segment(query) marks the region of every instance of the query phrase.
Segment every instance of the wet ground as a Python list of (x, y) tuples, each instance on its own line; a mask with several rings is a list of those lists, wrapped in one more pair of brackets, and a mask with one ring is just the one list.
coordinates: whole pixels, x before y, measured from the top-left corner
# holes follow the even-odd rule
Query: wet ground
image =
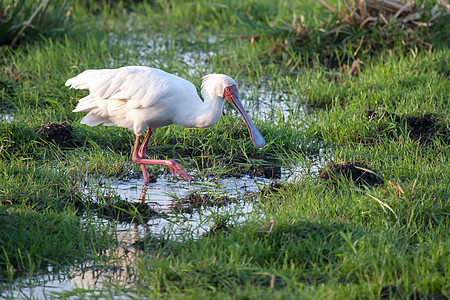
[[(205, 214), (209, 210), (226, 209), (231, 206), (243, 206), (249, 212), (248, 204), (242, 202), (249, 192), (256, 192), (272, 181), (268, 178), (245, 176), (238, 178), (232, 177), (217, 179), (209, 181), (198, 181), (190, 183), (183, 181), (175, 181), (165, 176), (159, 177), (155, 182), (144, 185), (141, 179), (134, 179), (126, 181), (115, 179), (100, 183), (93, 181), (93, 185), (98, 187), (87, 191), (85, 199), (92, 199), (88, 205), (94, 205), (84, 210), (94, 212), (97, 216), (128, 223), (141, 222), (138, 217), (144, 217), (148, 220), (156, 218), (163, 227), (166, 220), (181, 214), (187, 214), (195, 220), (197, 214)], [(134, 220), (132, 214), (121, 216), (115, 213), (124, 213), (128, 210), (132, 212), (136, 212)], [(160, 233), (153, 222), (154, 233)], [(102, 205), (105, 201), (109, 205)]]
[[(54, 270), (51, 265), (45, 274), (37, 275), (15, 283), (11, 290), (5, 296), (15, 299), (22, 298), (30, 298), (43, 299), (52, 293), (60, 293), (81, 288), (86, 289), (93, 288), (97, 289), (108, 282), (120, 283), (125, 286), (134, 282), (127, 272), (132, 265), (133, 260), (140, 255), (140, 250), (146, 249), (158, 241), (158, 237), (163, 232), (173, 232), (172, 237), (188, 231), (198, 236), (209, 235), (227, 228), (214, 216), (221, 215), (233, 216), (233, 220), (238, 222), (244, 220), (248, 214), (255, 213), (252, 203), (243, 199), (248, 192), (258, 192), (272, 181), (261, 177), (251, 177), (246, 175), (239, 178), (226, 178), (210, 182), (200, 182), (188, 183), (184, 181), (174, 181), (169, 177), (161, 177), (155, 182), (144, 186), (141, 178), (126, 181), (117, 179), (100, 179), (91, 181), (91, 188), (85, 190), (85, 199), (97, 199), (89, 203), (92, 207), (82, 212), (86, 221), (110, 222), (114, 221), (115, 227), (113, 231), (116, 235), (119, 242), (114, 254), (119, 257), (114, 264), (109, 263), (105, 266), (88, 263), (63, 270)], [(109, 201), (109, 205), (101, 205), (104, 200)], [(144, 204), (140, 203), (140, 199), (144, 199)], [(134, 215), (126, 211), (135, 211)], [(87, 213), (92, 214), (88, 219)], [(103, 255), (113, 255), (107, 253)]]
[(71, 125), (67, 123), (62, 123), (52, 122), (47, 124), (38, 126), (35, 128), (34, 132), (39, 135), (44, 142), (51, 142), (57, 145), (61, 148), (75, 148), (81, 145), (76, 139), (73, 133), (73, 129)]
[[(222, 215), (232, 216), (234, 222), (241, 222), (253, 213), (259, 214), (247, 196), (252, 193), (257, 193), (272, 182), (279, 180), (292, 180), (298, 172), (284, 170), (279, 166), (272, 165), (238, 166), (224, 178), (207, 177), (195, 182), (173, 181), (170, 177), (160, 176), (145, 187), (141, 178), (125, 180), (101, 178), (91, 179), (83, 199), (77, 205), (80, 217), (87, 221), (95, 220), (115, 224), (114, 230), (120, 245), (116, 250), (121, 258), (119, 264), (105, 267), (88, 263), (63, 270), (56, 270), (50, 265), (48, 271), (14, 283), (8, 296), (12, 298), (32, 298), (43, 299), (54, 293), (93, 288), (97, 289), (112, 280), (125, 286), (132, 283), (133, 279), (128, 277), (126, 271), (138, 255), (140, 250), (158, 241), (158, 237), (163, 232), (172, 232), (172, 239), (187, 231), (198, 237), (208, 235), (227, 230), (228, 226), (225, 221), (216, 217)], [(299, 97), (282, 92), (276, 87), (270, 87), (262, 82), (256, 85), (240, 81), (241, 98), (251, 118), (276, 122), (293, 114), (297, 117), (307, 112), (308, 108), (298, 102)], [(70, 124), (52, 122), (38, 126), (34, 130), (43, 143), (52, 143), (63, 149), (80, 147)], [(214, 71), (201, 68), (214, 52), (188, 51), (184, 49), (177, 58), (177, 64), (181, 63), (189, 66), (190, 74), (198, 78)], [(141, 58), (148, 58), (155, 51), (160, 53), (172, 45), (160, 38), (151, 38), (143, 39), (139, 36), (135, 38), (141, 41), (141, 45), (136, 45), (136, 40), (130, 40), (134, 48), (141, 47)], [(161, 67), (157, 62), (140, 61), (140, 64)], [(225, 106), (224, 113), (235, 113), (231, 107)], [(11, 118), (5, 116), (4, 121), (8, 122)], [(291, 104), (293, 97), (297, 105)]]
[(197, 237), (214, 235), (218, 232), (225, 232), (229, 230), (227, 219), (219, 216), (227, 216), (235, 222), (242, 222), (252, 214), (262, 214), (252, 203), (258, 199), (254, 196), (278, 185), (280, 181), (287, 182), (295, 180), (307, 173), (319, 171), (315, 163), (313, 167), (295, 169), (291, 168), (271, 167), (254, 170), (254, 175), (243, 174), (237, 177), (216, 178), (211, 177), (201, 181), (190, 182), (173, 180), (169, 174), (157, 178), (155, 182), (144, 185), (141, 178), (126, 180), (102, 178), (91, 179), (85, 191), (83, 202), (79, 202), (79, 215), (88, 222), (107, 222), (114, 224), (113, 233), (117, 235), (118, 245), (113, 253), (103, 255), (115, 255), (119, 257), (113, 264), (109, 262), (104, 266), (89, 262), (65, 269), (57, 270), (50, 266), (47, 272), (16, 282), (4, 296), (14, 299), (21, 298), (29, 298), (44, 299), (53, 293), (69, 292), (79, 289), (93, 290), (93, 296), (104, 286), (111, 282), (125, 286), (133, 284), (134, 280), (127, 271), (133, 267), (133, 261), (144, 251), (148, 254), (152, 247), (164, 241), (161, 234), (171, 232), (171, 239), (188, 232)]
[[(87, 298), (97, 298), (104, 299), (100, 296), (102, 292), (101, 287), (110, 284), (119, 284), (125, 288), (133, 284), (135, 279), (129, 272), (128, 266), (132, 266), (138, 255), (138, 249), (132, 246), (138, 235), (138, 229), (132, 228), (124, 228), (118, 226), (114, 231), (117, 235), (118, 246), (114, 249), (108, 251), (102, 254), (106, 258), (109, 256), (118, 258), (104, 266), (94, 262), (86, 262), (77, 266), (71, 267), (64, 267), (57, 269), (50, 264), (46, 271), (35, 274), (30, 278), (26, 278), (17, 281), (12, 285), (8, 287), (6, 283), (2, 288), (4, 293), (0, 294), (0, 299), (61, 299), (61, 293), (73, 293), (75, 291), (85, 291), (84, 295), (91, 295)], [(79, 297), (73, 296), (66, 299), (79, 299)]]
[[(324, 148), (309, 167), (300, 168), (293, 166), (285, 168), (273, 165), (259, 165), (233, 171), (225, 178), (208, 177), (203, 180), (190, 183), (172, 180), (169, 176), (160, 176), (152, 183), (144, 186), (141, 178), (126, 180), (101, 178), (91, 179), (82, 202), (78, 203), (79, 214), (89, 222), (93, 218), (101, 222), (113, 222), (119, 246), (111, 251), (120, 258), (115, 263), (104, 266), (87, 263), (64, 270), (55, 271), (51, 265), (47, 273), (33, 276), (32, 281), (28, 279), (14, 283), (6, 296), (12, 298), (44, 298), (53, 293), (76, 290), (80, 288), (97, 290), (110, 281), (125, 286), (133, 284), (133, 279), (127, 272), (142, 250), (149, 251), (152, 246), (164, 242), (160, 237), (162, 232), (172, 232), (172, 239), (183, 233), (189, 232), (198, 237), (212, 235), (230, 230), (226, 220), (216, 216), (229, 215), (237, 222), (243, 221), (251, 214), (261, 214), (252, 204), (257, 195), (264, 195), (282, 189), (284, 184), (304, 176), (316, 174), (326, 182), (334, 184), (341, 180), (351, 180), (358, 185), (366, 185), (374, 187), (383, 186), (381, 174), (371, 166), (370, 162), (359, 161), (323, 164)], [(367, 111), (368, 120), (386, 118), (399, 124), (406, 124), (411, 138), (426, 142), (436, 134), (444, 134), (437, 119), (433, 116), (405, 117), (374, 111)], [(50, 123), (35, 128), (43, 141), (54, 143), (63, 148), (78, 146), (69, 124)]]
[(345, 179), (353, 181), (356, 185), (365, 185), (377, 187), (383, 185), (383, 180), (376, 170), (372, 169), (366, 162), (360, 161), (355, 162), (335, 163), (330, 163), (326, 165), (324, 169), (319, 172), (319, 177), (328, 182), (336, 183), (340, 180)]
[(10, 114), (5, 112), (0, 109), (0, 123), (9, 123), (13, 120), (13, 116)]
[(435, 135), (445, 135), (447, 143), (450, 143), (450, 132), (447, 131), (445, 126), (441, 122), (439, 117), (429, 114), (414, 116), (402, 116), (385, 111), (379, 111), (369, 110), (365, 112), (369, 121), (375, 121), (384, 120), (389, 122), (393, 122), (398, 126), (406, 129), (409, 137), (413, 140), (418, 140), (422, 144), (427, 144)]
[[(91, 289), (99, 291), (99, 287), (111, 282), (125, 286), (133, 284), (134, 280), (127, 272), (142, 250), (151, 251), (151, 247), (164, 241), (160, 238), (162, 232), (172, 232), (172, 239), (183, 233), (189, 232), (198, 237), (212, 235), (230, 230), (226, 220), (216, 216), (228, 215), (238, 222), (245, 220), (251, 214), (261, 214), (252, 204), (258, 195), (265, 195), (284, 188), (284, 184), (304, 176), (316, 174), (326, 182), (334, 184), (342, 180), (351, 180), (358, 185), (366, 185), (374, 187), (383, 186), (381, 174), (371, 166), (370, 162), (359, 161), (323, 164), (323, 148), (317, 157), (310, 166), (303, 168), (293, 166), (285, 168), (274, 165), (258, 165), (234, 170), (225, 178), (208, 177), (203, 180), (190, 183), (172, 180), (169, 176), (160, 176), (148, 185), (144, 185), (141, 178), (126, 180), (101, 178), (91, 179), (82, 202), (78, 203), (79, 214), (88, 221), (94, 219), (100, 222), (113, 222), (119, 246), (111, 251), (120, 258), (115, 263), (104, 266), (88, 263), (63, 270), (55, 270), (50, 266), (47, 272), (22, 281), (15, 282), (5, 296), (13, 299), (22, 298), (32, 298), (43, 299), (49, 295), (79, 289)], [(406, 125), (410, 137), (425, 143), (436, 134), (447, 134), (439, 125), (439, 120), (433, 116), (403, 117), (384, 112), (369, 111), (365, 113), (370, 121), (386, 118), (398, 124)], [(78, 145), (69, 124), (51, 123), (36, 127), (35, 131), (44, 142), (54, 143), (62, 148), (78, 147)]]

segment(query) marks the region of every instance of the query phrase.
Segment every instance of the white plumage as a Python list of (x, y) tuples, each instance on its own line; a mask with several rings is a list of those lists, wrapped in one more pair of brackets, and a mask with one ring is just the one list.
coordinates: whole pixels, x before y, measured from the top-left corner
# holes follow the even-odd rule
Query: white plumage
[[(129, 66), (116, 69), (87, 70), (68, 80), (65, 85), (77, 89), (88, 89), (90, 94), (80, 100), (73, 112), (86, 112), (87, 114), (80, 122), (90, 126), (101, 124), (108, 126), (113, 125), (129, 129), (135, 133), (137, 137), (132, 159), (143, 166), (144, 177), (148, 183), (144, 164), (159, 164), (168, 165), (171, 169), (173, 174), (177, 173), (185, 179), (191, 178), (183, 169), (174, 162), (150, 160), (145, 159), (145, 151), (151, 132), (160, 127), (175, 124), (188, 128), (194, 127), (199, 128), (208, 127), (216, 124), (221, 117), (225, 99), (229, 100), (242, 115), (248, 127), (253, 143), (258, 147), (264, 146), (265, 142), (262, 136), (252, 123), (241, 104), (235, 81), (231, 77), (221, 74), (211, 74), (203, 77), (201, 94), (204, 100), (200, 98), (194, 85), (186, 80), (158, 69), (141, 66)], [(141, 147), (138, 152), (139, 138), (148, 127), (149, 130)]]
[(66, 85), (76, 89), (88, 89), (91, 93), (80, 100), (73, 112), (88, 112), (87, 116), (80, 123), (93, 126), (103, 123), (106, 127), (112, 125), (130, 129), (137, 135), (142, 135), (148, 126), (153, 130), (173, 123), (185, 127), (195, 127), (199, 128), (211, 126), (217, 123), (221, 116), (224, 102), (223, 93), (224, 87), (236, 84), (229, 76), (218, 74), (212, 74), (204, 77), (202, 87), (203, 102), (197, 94), (196, 88), (191, 82), (158, 69), (138, 66), (130, 66), (116, 69), (87, 70), (75, 77), (67, 80)]

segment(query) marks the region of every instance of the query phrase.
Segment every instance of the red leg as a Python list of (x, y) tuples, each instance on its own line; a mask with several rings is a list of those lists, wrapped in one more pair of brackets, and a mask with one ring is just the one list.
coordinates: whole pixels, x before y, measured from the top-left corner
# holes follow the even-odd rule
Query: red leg
[[(142, 144), (138, 151), (138, 156), (144, 159), (146, 158), (146, 151), (148, 144), (150, 138), (153, 132), (150, 128), (149, 128), (145, 136)], [(146, 168), (145, 164), (141, 164), (141, 167), (143, 174), (145, 184), (149, 183), (148, 173)], [(135, 149), (137, 149), (137, 146), (135, 146)]]
[(153, 132), (150, 128), (149, 128), (144, 139), (140, 148), (139, 147), (138, 155), (142, 158), (146, 158), (146, 151), (148, 144), (150, 138)]
[(191, 176), (182, 168), (179, 164), (172, 160), (154, 160), (146, 159), (146, 150), (148, 143), (150, 137), (152, 133), (152, 129), (149, 129), (140, 148), (139, 147), (140, 136), (136, 136), (135, 144), (134, 149), (132, 154), (132, 158), (133, 162), (141, 165), (143, 173), (145, 184), (149, 183), (148, 174), (145, 165), (163, 165), (169, 167), (171, 171), (174, 178), (176, 178), (176, 173), (183, 179), (187, 181), (192, 180)]

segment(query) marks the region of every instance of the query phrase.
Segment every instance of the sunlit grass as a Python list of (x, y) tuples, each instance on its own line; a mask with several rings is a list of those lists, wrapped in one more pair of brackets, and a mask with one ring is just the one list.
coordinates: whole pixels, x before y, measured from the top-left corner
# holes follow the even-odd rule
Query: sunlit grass
[[(226, 177), (237, 165), (272, 164), (282, 165), (286, 172), (308, 171), (261, 193), (242, 195), (243, 200), (254, 205), (254, 211), (243, 218), (241, 212), (224, 214), (214, 208), (201, 227), (220, 225), (223, 230), (199, 238), (195, 228), (186, 228), (182, 233), (169, 229), (150, 236), (164, 242), (144, 239), (142, 257), (128, 269), (139, 280), (125, 289), (114, 283), (98, 291), (78, 289), (60, 295), (65, 296), (126, 295), (153, 298), (288, 298), (317, 299), (380, 298), (386, 290), (398, 298), (448, 296), (449, 210), (449, 120), (448, 49), (436, 46), (432, 51), (391, 49), (372, 57), (362, 56), (358, 76), (351, 76), (343, 69), (356, 59), (349, 49), (334, 49), (340, 61), (334, 68), (323, 64), (315, 44), (299, 49), (285, 47), (285, 40), (297, 38), (288, 30), (278, 31), (296, 14), (309, 29), (317, 28), (329, 13), (314, 2), (284, 1), (241, 1), (229, 0), (214, 4), (199, 1), (119, 2), (112, 5), (100, 1), (88, 0), (73, 5), (70, 32), (59, 38), (43, 38), (39, 44), (24, 44), (13, 50), (1, 47), (0, 106), (11, 118), (0, 123), (0, 217), (3, 228), (0, 243), (0, 270), (13, 283), (15, 278), (45, 270), (48, 265), (64, 265), (91, 259), (106, 267), (118, 257), (96, 256), (97, 250), (112, 247), (106, 227), (79, 219), (75, 206), (92, 200), (93, 194), (102, 204), (114, 206), (119, 197), (107, 188), (101, 190), (94, 180), (140, 178), (140, 167), (130, 160), (134, 134), (122, 128), (98, 126), (90, 127), (78, 123), (84, 114), (71, 112), (86, 91), (71, 90), (64, 86), (65, 81), (86, 69), (119, 67), (125, 65), (147, 65), (160, 68), (190, 80), (200, 89), (202, 75), (212, 72), (226, 73), (237, 79), (242, 99), (250, 103), (267, 100), (283, 106), (269, 109), (253, 121), (268, 142), (260, 151), (252, 145), (242, 119), (229, 107), (216, 127), (201, 129), (187, 129), (171, 126), (160, 128), (153, 134), (148, 153), (151, 158), (174, 158), (200, 182)], [(330, 162), (365, 161), (384, 182), (380, 187), (362, 186), (345, 177), (330, 183), (319, 178), (315, 170)], [(61, 149), (53, 143), (43, 141), (35, 131), (36, 127), (52, 122), (66, 122), (72, 126), (77, 148)], [(421, 138), (414, 137), (406, 118), (431, 116), (434, 123)], [(152, 173), (170, 175), (164, 167), (148, 167)], [(182, 224), (185, 217), (177, 216), (171, 221)]]

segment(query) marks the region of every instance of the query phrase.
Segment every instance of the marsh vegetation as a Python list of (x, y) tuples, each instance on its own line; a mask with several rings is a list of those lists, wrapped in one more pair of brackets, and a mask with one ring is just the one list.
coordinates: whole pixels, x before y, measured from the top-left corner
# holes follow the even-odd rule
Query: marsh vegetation
[[(0, 285), (0, 298), (53, 298), (257, 298), (348, 299), (352, 298), (449, 299), (450, 202), (449, 7), (446, 1), (415, 1), (412, 5), (398, 4), (395, 8), (375, 7), (378, 1), (196, 1), (0, 1)], [(237, 80), (244, 105), (268, 144), (259, 150), (252, 145), (243, 122), (230, 106), (216, 126), (204, 129), (185, 129), (170, 125), (154, 132), (148, 156), (176, 159), (195, 178), (192, 184), (172, 180), (166, 168), (150, 167), (154, 181), (143, 189), (140, 167), (130, 162), (133, 134), (123, 128), (79, 125), (82, 114), (72, 112), (78, 100), (87, 92), (67, 89), (63, 82), (86, 69), (119, 67), (125, 65), (146, 65), (160, 68), (192, 81), (199, 89), (203, 75), (214, 72), (228, 74)], [(78, 285), (45, 290), (47, 283), (70, 282), (70, 278), (83, 278)], [(144, 196), (145, 206), (137, 203)]]

